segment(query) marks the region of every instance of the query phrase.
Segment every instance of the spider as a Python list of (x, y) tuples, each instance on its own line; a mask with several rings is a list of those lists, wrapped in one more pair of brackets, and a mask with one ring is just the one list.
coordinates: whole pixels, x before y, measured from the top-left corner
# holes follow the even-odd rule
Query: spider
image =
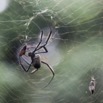
[(94, 77), (91, 77), (91, 80), (89, 84), (89, 89), (92, 94), (95, 92), (96, 82), (96, 81)]
[[(48, 51), (46, 47), (46, 45), (47, 45), (50, 38), (52, 34), (52, 32), (51, 30), (44, 44), (42, 45), (41, 45), (43, 37), (43, 31), (41, 31), (40, 37), (40, 41), (39, 42), (36, 46), (35, 48), (32, 52), (28, 52), (27, 54), (30, 58), (31, 59), (31, 63), (28, 63), (25, 59), (24, 60), (22, 56), (25, 55), (26, 57), (25, 53), (26, 55), (27, 45), (23, 46), (24, 47), (20, 50), (19, 55), (19, 62), (21, 66), (25, 72), (28, 72), (31, 66), (32, 66), (35, 68), (32, 72), (31, 70), (31, 73), (35, 73), (41, 66), (41, 63), (45, 64), (50, 70), (51, 71), (53, 75), (51, 79), (47, 85), (45, 87), (49, 85), (53, 79), (55, 74), (53, 68), (47, 63), (41, 60), (40, 55), (42, 53), (48, 53)], [(26, 69), (22, 63), (21, 60), (21, 56), (23, 60), (28, 64), (28, 68)], [(37, 51), (41, 49), (45, 50), (42, 52)]]

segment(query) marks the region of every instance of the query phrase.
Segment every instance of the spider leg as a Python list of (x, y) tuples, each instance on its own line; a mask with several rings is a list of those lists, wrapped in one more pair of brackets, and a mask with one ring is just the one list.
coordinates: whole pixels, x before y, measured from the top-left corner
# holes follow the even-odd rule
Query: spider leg
[(48, 52), (47, 48), (45, 47), (42, 48), (46, 51), (42, 52), (38, 52), (34, 54), (46, 53)]
[(36, 49), (38, 50), (42, 48), (45, 48), (43, 49), (47, 50), (45, 46), (46, 46), (52, 34), (52, 31), (50, 31), (49, 35), (44, 45), (43, 45)]
[(35, 69), (31, 71), (31, 74), (35, 73), (38, 69)]
[(40, 40), (38, 44), (33, 52), (33, 54), (36, 50), (37, 52), (37, 49), (40, 45), (42, 41), (43, 33), (43, 31), (41, 31), (41, 35)]
[(51, 36), (52, 32), (51, 30), (50, 33), (44, 45), (41, 46), (34, 51), (33, 52), (40, 50), (42, 48), (46, 51), (43, 52), (39, 52), (34, 54), (44, 53), (47, 53), (48, 51), (46, 47), (45, 47), (47, 44)]
[(21, 62), (21, 58), (19, 56), (19, 58), (20, 64), (24, 71), (27, 72), (28, 72), (30, 68), (32, 63), (30, 64), (24, 59), (22, 58), (29, 66), (26, 70), (25, 68)]
[(46, 87), (50, 84), (53, 79), (55, 75), (54, 71), (51, 66), (47, 63), (43, 61), (40, 62), (46, 65), (47, 65), (48, 69), (49, 68), (53, 75), (51, 79), (47, 85), (44, 87)]
[(29, 69), (25, 69), (25, 67), (21, 64), (23, 63), (20, 64), (24, 71), (27, 72), (28, 72), (31, 66), (31, 63), (28, 68)]
[(45, 46), (46, 46), (51, 36), (52, 32), (51, 30), (49, 34), (49, 35), (44, 45)]

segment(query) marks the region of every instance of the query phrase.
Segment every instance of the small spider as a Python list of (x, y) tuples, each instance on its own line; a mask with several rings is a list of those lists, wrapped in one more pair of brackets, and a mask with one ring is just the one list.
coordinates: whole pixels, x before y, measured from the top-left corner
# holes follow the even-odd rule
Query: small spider
[[(40, 40), (38, 44), (33, 51), (28, 53), (28, 55), (31, 59), (31, 63), (28, 63), (25, 59), (24, 60), (22, 56), (25, 55), (26, 57), (25, 53), (26, 55), (27, 45), (26, 45), (20, 50), (19, 55), (19, 61), (21, 66), (25, 72), (28, 72), (31, 66), (33, 66), (35, 69), (30, 73), (34, 73), (41, 67), (41, 63), (46, 64), (44, 65), (48, 65), (47, 66), (50, 70), (52, 72), (53, 76), (49, 82), (45, 87), (49, 85), (53, 79), (55, 74), (53, 68), (47, 63), (41, 60), (40, 55), (39, 54), (43, 53), (47, 53), (48, 51), (46, 47), (47, 44), (51, 36), (52, 32), (51, 30), (50, 32), (45, 43), (42, 45), (41, 46), (43, 35), (43, 31), (41, 31), (41, 35)], [(28, 64), (28, 68), (26, 69), (23, 65), (21, 61), (21, 56), (23, 60)], [(45, 50), (43, 52), (39, 52), (40, 48), (41, 49)]]
[(93, 94), (95, 91), (96, 82), (94, 78), (95, 77), (91, 77), (91, 80), (89, 84), (89, 91)]

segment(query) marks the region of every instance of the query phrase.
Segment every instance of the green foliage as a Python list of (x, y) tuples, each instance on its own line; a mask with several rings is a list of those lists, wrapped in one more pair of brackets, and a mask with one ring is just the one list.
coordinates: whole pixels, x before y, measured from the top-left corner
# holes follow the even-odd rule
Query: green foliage
[[(101, 96), (103, 95), (102, 90), (102, 77), (103, 71), (102, 67), (103, 59), (102, 60), (103, 55), (102, 51), (103, 51), (103, 43), (102, 20), (103, 15), (102, 11), (103, 5), (95, 0), (93, 1), (85, 0), (65, 0), (61, 1), (57, 0), (12, 0), (7, 10), (0, 15), (0, 61), (2, 61), (0, 64), (0, 103), (58, 103), (89, 103), (89, 102), (96, 103), (102, 103), (103, 100)], [(52, 27), (58, 31), (59, 39), (57, 48), (60, 53), (61, 51), (61, 59), (59, 63), (55, 61), (57, 57), (53, 55), (54, 57), (49, 61), (53, 61), (58, 64), (53, 67), (56, 75), (52, 83), (46, 89), (40, 89), (49, 81), (50, 77), (49, 71), (45, 70), (45, 66), (40, 69), (36, 74), (31, 75), (30, 73), (26, 73), (20, 69), (18, 62), (17, 55), (19, 47), (24, 43), (20, 41), (25, 39), (25, 35), (33, 38), (37, 37), (41, 30), (48, 27)], [(101, 89), (97, 90), (92, 99), (88, 90), (88, 86), (90, 79), (91, 75), (94, 75), (98, 81), (97, 87)], [(49, 52), (53, 53), (55, 50), (51, 48)], [(95, 102), (93, 99), (96, 98)], [(53, 38), (56, 40), (57, 38)]]

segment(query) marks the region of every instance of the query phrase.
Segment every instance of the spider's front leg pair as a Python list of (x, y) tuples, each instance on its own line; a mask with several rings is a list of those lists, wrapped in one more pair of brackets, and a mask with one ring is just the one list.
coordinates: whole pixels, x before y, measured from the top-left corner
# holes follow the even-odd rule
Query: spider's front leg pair
[[(43, 36), (43, 32), (42, 30), (41, 35), (40, 41), (33, 52), (34, 53), (42, 48), (46, 51), (44, 52), (38, 52), (41, 53), (47, 53), (48, 51), (46, 47), (47, 44), (51, 36), (52, 32), (51, 30), (49, 34), (49, 35), (45, 43), (45, 45), (44, 43), (41, 47), (40, 45), (42, 41)], [(39, 48), (39, 46), (40, 46), (40, 47)]]

